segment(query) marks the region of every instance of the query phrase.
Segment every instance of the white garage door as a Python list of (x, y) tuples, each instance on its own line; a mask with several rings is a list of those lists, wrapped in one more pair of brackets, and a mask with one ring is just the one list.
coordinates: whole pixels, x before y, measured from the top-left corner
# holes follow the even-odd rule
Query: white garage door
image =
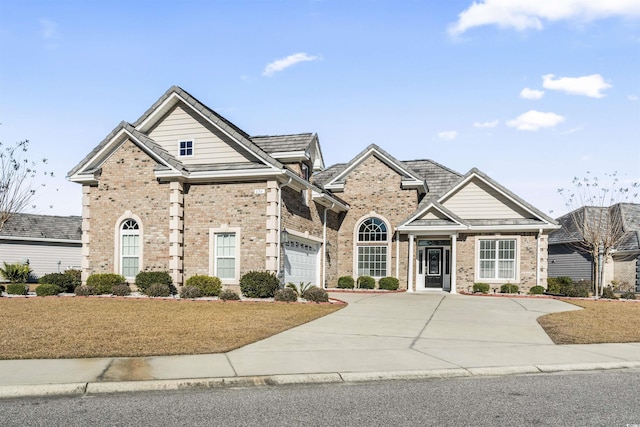
[(314, 285), (318, 285), (318, 260), (319, 244), (310, 242), (305, 242), (291, 239), (288, 243), (284, 243), (284, 279), (285, 283), (293, 283), (297, 285), (301, 282), (310, 283)]

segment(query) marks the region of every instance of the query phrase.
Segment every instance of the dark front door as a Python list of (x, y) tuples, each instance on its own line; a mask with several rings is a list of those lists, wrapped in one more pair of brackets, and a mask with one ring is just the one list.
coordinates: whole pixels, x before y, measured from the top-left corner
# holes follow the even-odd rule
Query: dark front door
[(427, 263), (426, 268), (426, 282), (424, 286), (434, 288), (442, 288), (443, 284), (442, 257), (443, 252), (442, 248), (428, 248), (426, 258)]

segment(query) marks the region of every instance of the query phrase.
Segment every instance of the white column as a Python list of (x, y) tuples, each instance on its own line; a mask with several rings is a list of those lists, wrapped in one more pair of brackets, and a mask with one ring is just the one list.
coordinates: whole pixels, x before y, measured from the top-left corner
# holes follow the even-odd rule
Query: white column
[(414, 253), (414, 235), (409, 233), (408, 267), (408, 277), (407, 292), (413, 292), (413, 266), (415, 261), (413, 251)]
[(174, 284), (179, 287), (183, 285), (184, 261), (184, 188), (182, 183), (178, 181), (172, 181), (170, 184), (170, 208), (169, 237), (169, 269)]
[(450, 294), (457, 294), (456, 284), (457, 286), (457, 234), (451, 234), (451, 279)]

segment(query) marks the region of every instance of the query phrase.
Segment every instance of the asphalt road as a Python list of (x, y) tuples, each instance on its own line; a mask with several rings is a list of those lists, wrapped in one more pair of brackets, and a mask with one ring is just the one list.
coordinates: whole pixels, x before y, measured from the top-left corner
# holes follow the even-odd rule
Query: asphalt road
[(156, 393), (145, 393), (72, 397), (0, 399), (0, 426), (178, 426), (390, 426), (613, 426), (640, 426), (640, 369), (628, 370), (494, 377), (435, 379), (424, 380), (239, 388)]

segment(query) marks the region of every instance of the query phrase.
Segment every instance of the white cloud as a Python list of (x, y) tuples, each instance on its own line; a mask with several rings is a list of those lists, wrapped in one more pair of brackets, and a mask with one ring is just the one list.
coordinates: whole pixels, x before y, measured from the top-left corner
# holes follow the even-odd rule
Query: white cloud
[(545, 92), (543, 91), (528, 88), (524, 88), (520, 93), (520, 97), (526, 99), (534, 100), (541, 99), (543, 96)]
[(568, 130), (564, 132), (561, 133), (564, 135), (566, 135), (582, 131), (584, 128), (583, 124), (574, 128)]
[(538, 129), (543, 128), (553, 127), (566, 120), (563, 116), (550, 112), (542, 112), (531, 110), (522, 114), (515, 119), (507, 122), (507, 126), (514, 127), (519, 130), (537, 131)]
[(481, 122), (475, 122), (473, 126), (477, 128), (492, 128), (496, 127), (499, 123), (499, 120), (493, 120), (495, 121)]
[(612, 87), (610, 84), (606, 83), (600, 74), (594, 74), (586, 76), (576, 77), (563, 77), (555, 79), (553, 74), (543, 75), (543, 87), (552, 90), (559, 90), (569, 94), (586, 96), (596, 98), (601, 98), (605, 96), (602, 91)]
[(438, 137), (443, 140), (453, 140), (457, 137), (458, 133), (458, 132), (453, 130), (451, 131), (446, 131), (440, 132), (438, 133)]
[(319, 56), (310, 56), (303, 52), (290, 55), (284, 58), (276, 60), (268, 64), (265, 68), (262, 74), (267, 77), (271, 77), (275, 73), (281, 71), (298, 63), (308, 61), (313, 61), (321, 59)]
[(490, 25), (496, 25), (501, 28), (512, 28), (518, 31), (530, 29), (542, 30), (545, 21), (551, 22), (565, 20), (583, 22), (587, 22), (614, 16), (633, 17), (640, 17), (640, 8), (637, 0), (479, 0), (458, 15), (458, 21), (448, 27), (449, 35), (457, 36), (474, 27)]
[(633, 94), (631, 95), (629, 95), (628, 98), (629, 101), (638, 101), (640, 99), (637, 95)]

